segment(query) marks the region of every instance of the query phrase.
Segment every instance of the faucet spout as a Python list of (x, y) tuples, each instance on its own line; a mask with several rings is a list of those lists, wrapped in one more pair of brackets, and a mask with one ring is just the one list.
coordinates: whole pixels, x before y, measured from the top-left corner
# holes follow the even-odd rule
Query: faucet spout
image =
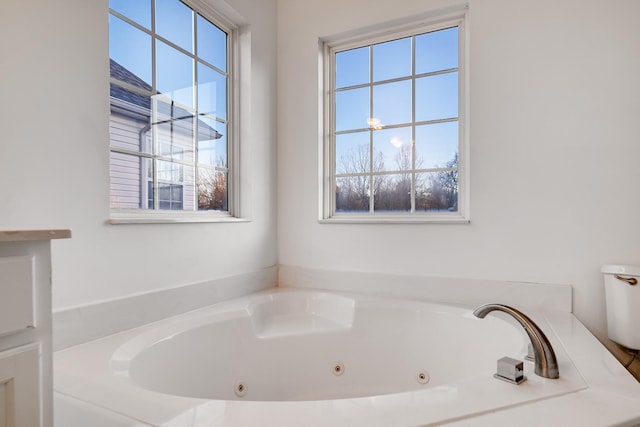
[(559, 372), (557, 360), (553, 349), (548, 339), (540, 328), (527, 316), (518, 310), (509, 306), (500, 304), (486, 304), (475, 309), (473, 313), (476, 317), (483, 318), (492, 311), (496, 310), (504, 312), (516, 319), (525, 330), (531, 341), (535, 357), (535, 368), (534, 373), (542, 377), (553, 379), (559, 378)]

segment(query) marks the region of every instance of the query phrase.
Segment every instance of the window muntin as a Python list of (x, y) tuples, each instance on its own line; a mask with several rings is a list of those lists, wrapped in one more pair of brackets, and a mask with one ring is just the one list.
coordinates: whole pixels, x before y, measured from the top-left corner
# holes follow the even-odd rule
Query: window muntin
[(415, 220), (440, 220), (464, 218), (465, 190), (460, 175), (464, 157), (464, 73), (463, 18), (443, 24), (395, 33), (384, 38), (373, 36), (367, 41), (338, 41), (325, 44), (325, 57), (328, 63), (327, 147), (325, 155), (324, 219), (369, 220), (396, 218)]
[(110, 0), (110, 105), (110, 181), (112, 209), (206, 211), (230, 214), (228, 205), (229, 189), (228, 181), (231, 150), (228, 145), (231, 141), (228, 131), (233, 128), (230, 113), (230, 62), (233, 32), (202, 11), (178, 0), (156, 0), (138, 1)]

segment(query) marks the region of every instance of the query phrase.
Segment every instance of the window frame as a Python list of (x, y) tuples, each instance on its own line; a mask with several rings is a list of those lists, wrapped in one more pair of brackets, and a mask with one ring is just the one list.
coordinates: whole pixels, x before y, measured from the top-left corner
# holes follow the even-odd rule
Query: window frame
[[(107, 223), (120, 224), (218, 222), (245, 222), (250, 220), (241, 216), (240, 195), (240, 110), (240, 57), (241, 51), (240, 38), (241, 30), (240, 26), (211, 6), (200, 0), (179, 0), (195, 12), (194, 18), (199, 15), (208, 20), (227, 34), (226, 70), (227, 78), (227, 165), (226, 169), (227, 211), (207, 210), (183, 210), (168, 210), (141, 208), (135, 209), (122, 209), (109, 207), (110, 213)], [(156, 158), (161, 161), (167, 157), (160, 154), (140, 153), (127, 153), (123, 150), (114, 150), (109, 137), (109, 153), (134, 154), (142, 161), (149, 162)], [(149, 202), (146, 189), (148, 179), (143, 179), (141, 183), (141, 203), (145, 205)], [(130, 23), (136, 22), (109, 8), (109, 14)], [(144, 31), (152, 36), (153, 51), (155, 52), (155, 40), (163, 40), (165, 38), (147, 30)], [(196, 156), (190, 164), (196, 174), (200, 165)], [(153, 171), (153, 181), (158, 182), (157, 171)], [(176, 164), (185, 165), (187, 161), (177, 160)], [(194, 189), (197, 197), (197, 181), (194, 181)], [(155, 61), (155, 53), (151, 61)], [(213, 170), (218, 170), (214, 164)], [(128, 89), (137, 89), (124, 86)]]
[[(320, 122), (323, 131), (320, 140), (319, 223), (469, 223), (469, 140), (468, 133), (469, 113), (468, 32), (467, 6), (455, 10), (439, 11), (419, 17), (407, 22), (385, 24), (337, 36), (321, 38), (319, 42), (320, 77), (319, 108), (321, 115)], [(395, 212), (336, 212), (336, 146), (335, 87), (336, 53), (445, 29), (458, 26), (458, 197), (458, 210), (454, 212), (399, 211)], [(413, 116), (411, 126), (417, 126)], [(415, 80), (415, 74), (410, 77)]]

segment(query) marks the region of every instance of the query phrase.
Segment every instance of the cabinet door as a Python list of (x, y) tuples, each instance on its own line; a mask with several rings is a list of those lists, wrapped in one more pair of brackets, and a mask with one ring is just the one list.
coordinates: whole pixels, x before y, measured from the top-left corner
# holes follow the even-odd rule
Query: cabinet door
[(34, 308), (34, 260), (32, 256), (15, 256), (11, 257), (0, 257), (0, 335), (5, 335), (22, 331), (26, 328), (35, 327)]
[(39, 344), (31, 344), (24, 346), (0, 352), (0, 427), (39, 427), (41, 418), (39, 379), (40, 373), (40, 351)]

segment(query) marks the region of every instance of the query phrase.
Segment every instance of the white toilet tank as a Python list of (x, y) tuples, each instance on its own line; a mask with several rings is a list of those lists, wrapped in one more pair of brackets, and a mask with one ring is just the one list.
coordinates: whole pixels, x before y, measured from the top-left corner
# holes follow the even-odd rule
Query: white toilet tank
[(630, 349), (640, 349), (640, 266), (620, 265), (603, 265), (602, 270), (604, 277), (608, 335), (610, 339), (619, 344)]

